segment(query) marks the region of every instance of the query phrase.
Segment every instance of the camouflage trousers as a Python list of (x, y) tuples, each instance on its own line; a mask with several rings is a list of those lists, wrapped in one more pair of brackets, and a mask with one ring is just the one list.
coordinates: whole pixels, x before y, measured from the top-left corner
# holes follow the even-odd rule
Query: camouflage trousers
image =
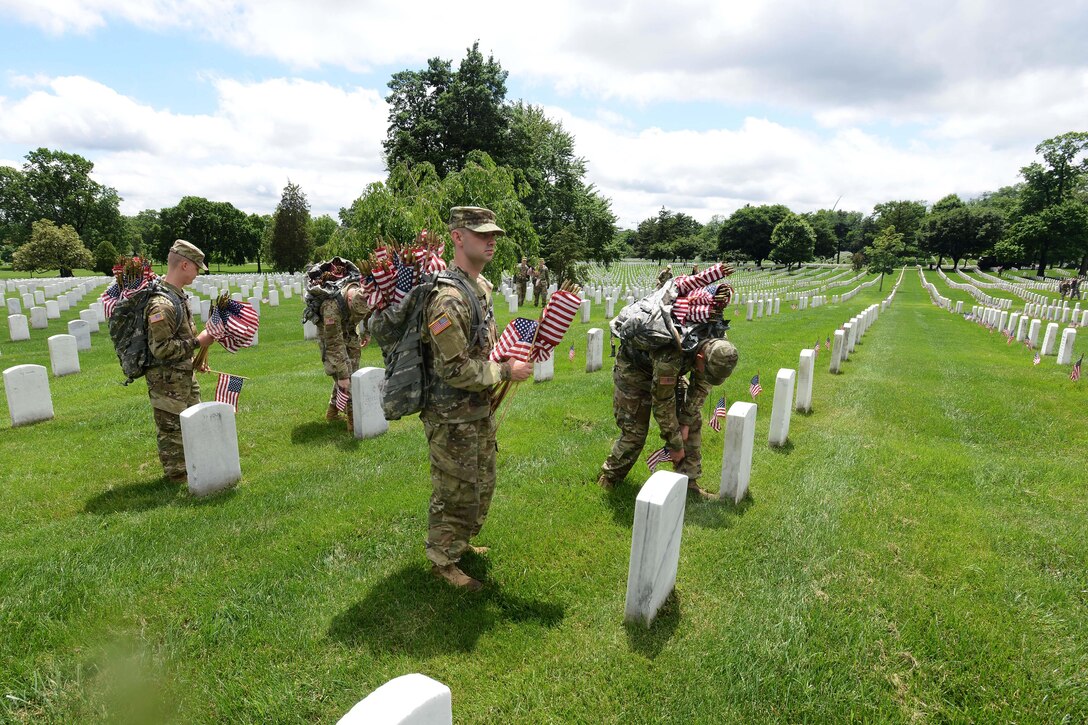
[(496, 444), (496, 425), (492, 416), (480, 420), (464, 423), (438, 423), (424, 420), (425, 433), (429, 444), (432, 493), (429, 506), (426, 551), (427, 558), (438, 566), (456, 563), (467, 549), (471, 538), (478, 535), (486, 519), (495, 488)]
[(517, 297), (519, 306), (524, 305), (525, 297), (526, 297), (527, 285), (526, 281), (520, 281), (516, 283)]
[(158, 454), (165, 473), (169, 477), (177, 477), (186, 475), (185, 455), (179, 414), (187, 408), (200, 402), (200, 388), (192, 371), (161, 367), (149, 369), (146, 375), (157, 433)]
[(547, 288), (543, 285), (536, 285), (534, 288), (534, 299), (533, 306), (541, 306), (542, 302), (546, 301), (547, 296), (546, 294)]
[[(618, 364), (614, 371), (614, 416), (621, 433), (600, 471), (613, 483), (622, 480), (638, 460), (644, 448), (649, 429), (652, 409), (650, 392), (631, 385), (631, 381), (622, 377), (621, 369)], [(702, 421), (701, 417), (689, 426), (688, 438), (685, 443), (685, 457), (680, 463), (672, 465), (675, 471), (688, 476), (690, 486), (695, 484), (701, 476), (701, 429)], [(648, 386), (650, 382), (648, 375), (645, 382)]]

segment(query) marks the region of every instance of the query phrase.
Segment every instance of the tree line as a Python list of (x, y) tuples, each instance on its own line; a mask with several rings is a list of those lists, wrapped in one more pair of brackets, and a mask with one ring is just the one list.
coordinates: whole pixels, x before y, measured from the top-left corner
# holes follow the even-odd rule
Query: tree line
[(513, 268), (521, 256), (544, 259), (560, 278), (578, 278), (581, 261), (612, 262), (627, 255), (656, 260), (729, 258), (794, 266), (817, 259), (838, 261), (848, 251), (855, 266), (879, 267), (906, 259), (957, 265), (967, 257), (992, 266), (1036, 265), (1041, 276), (1052, 263), (1077, 265), (1081, 274), (1088, 272), (1088, 132), (1071, 132), (1043, 141), (1035, 149), (1040, 159), (1019, 170), (1023, 181), (965, 201), (953, 193), (930, 205), (920, 200), (894, 200), (877, 204), (870, 214), (833, 208), (797, 214), (782, 204), (748, 205), (703, 224), (687, 214), (664, 208), (632, 229), (618, 230), (610, 201), (585, 180), (587, 160), (575, 153), (575, 138), (539, 107), (505, 98), (507, 73), (493, 57), (484, 57), (476, 43), (455, 68), (452, 61), (433, 57), (423, 69), (399, 71), (388, 82), (389, 125), (382, 143), (387, 177), (371, 184), (337, 216), (312, 217), (303, 190), (289, 181), (274, 214), (247, 214), (228, 202), (187, 195), (172, 207), (122, 216), (118, 191), (92, 180), (93, 162), (75, 154), (42, 148), (29, 153), (21, 170), (0, 166), (0, 259), (21, 270), (94, 268), (107, 274), (118, 254), (140, 254), (162, 262), (174, 238), (188, 238), (204, 250), (211, 264), (270, 263), (275, 270), (298, 271), (312, 261), (336, 254), (358, 260), (385, 240), (408, 241), (422, 228), (442, 229), (450, 206), (483, 205), (496, 210), (509, 234), (500, 239), (491, 275)]

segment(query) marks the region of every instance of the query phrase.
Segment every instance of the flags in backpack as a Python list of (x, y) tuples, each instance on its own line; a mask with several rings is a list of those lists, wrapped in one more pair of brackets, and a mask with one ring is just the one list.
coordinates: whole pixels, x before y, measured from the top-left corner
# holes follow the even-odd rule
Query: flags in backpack
[(762, 388), (759, 381), (759, 376), (757, 373), (751, 380), (749, 389), (750, 395), (754, 400), (762, 391)]
[(718, 402), (713, 413), (709, 424), (712, 429), (719, 432), (721, 431), (722, 424), (721, 419), (725, 417), (727, 413), (725, 399), (723, 395)]
[(1070, 380), (1075, 382), (1080, 379), (1081, 371), (1081, 367), (1084, 355), (1082, 354), (1078, 360), (1074, 365), (1070, 376)]
[(227, 403), (233, 406), (236, 412), (238, 407), (238, 398), (243, 386), (244, 378), (220, 372), (215, 393), (215, 401)]
[(575, 357), (575, 346), (572, 342), (568, 354), (568, 361), (574, 361)]
[(647, 460), (647, 464), (651, 472), (655, 471), (656, 467), (663, 462), (670, 461), (672, 460), (670, 451), (667, 446), (664, 446), (650, 455)]
[(99, 299), (102, 303), (105, 318), (111, 317), (115, 306), (121, 301), (129, 298), (137, 292), (147, 286), (149, 281), (158, 277), (151, 269), (150, 264), (146, 262), (137, 256), (130, 259), (125, 259), (119, 264), (113, 267), (113, 272), (116, 280), (101, 294)]

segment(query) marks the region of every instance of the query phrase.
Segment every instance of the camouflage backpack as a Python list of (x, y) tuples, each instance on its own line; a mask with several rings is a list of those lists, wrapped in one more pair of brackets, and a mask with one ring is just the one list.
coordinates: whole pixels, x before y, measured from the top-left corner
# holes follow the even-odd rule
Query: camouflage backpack
[(670, 278), (663, 286), (622, 309), (610, 323), (610, 332), (623, 343), (642, 351), (652, 351), (671, 344), (684, 352), (692, 351), (704, 340), (714, 337), (722, 337), (729, 328), (729, 322), (722, 319), (680, 325), (672, 319), (672, 308), (677, 296), (676, 282)]
[[(361, 283), (361, 273), (357, 266), (351, 262), (335, 256), (333, 259), (313, 265), (307, 272), (308, 284), (304, 298), (303, 323), (309, 321), (319, 325), (321, 304), (330, 299), (336, 299), (342, 311), (346, 309), (346, 303), (344, 292), (348, 285)], [(324, 280), (324, 275), (334, 263), (340, 264), (346, 272), (344, 276), (334, 280)]]
[(424, 275), (419, 283), (399, 303), (373, 313), (369, 325), (370, 331), (382, 350), (385, 368), (384, 386), (382, 392), (382, 407), (386, 420), (394, 420), (420, 412), (426, 404), (429, 385), (429, 377), (424, 358), (422, 332), (424, 311), (429, 294), (437, 284), (449, 284), (458, 287), (473, 307), (473, 329), (477, 335), (484, 324), (484, 315), (475, 292), (470, 289), (461, 276), (446, 271)]
[(152, 297), (158, 295), (168, 299), (174, 304), (177, 321), (183, 319), (182, 302), (157, 280), (150, 280), (147, 285), (126, 299), (122, 299), (116, 304), (108, 321), (110, 335), (123, 372), (127, 376), (124, 385), (128, 385), (136, 379), (145, 375), (147, 369), (156, 364), (149, 347), (146, 325), (146, 308)]

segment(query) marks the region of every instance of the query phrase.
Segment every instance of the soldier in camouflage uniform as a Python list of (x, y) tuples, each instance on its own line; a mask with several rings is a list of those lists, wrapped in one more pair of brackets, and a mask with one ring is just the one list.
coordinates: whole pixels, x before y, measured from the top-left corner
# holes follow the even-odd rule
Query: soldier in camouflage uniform
[(350, 282), (341, 289), (339, 294), (331, 296), (321, 303), (318, 331), (318, 342), (325, 373), (333, 379), (333, 391), (326, 414), (326, 421), (339, 421), (339, 410), (335, 404), (335, 395), (337, 386), (349, 397), (345, 412), (347, 429), (354, 430), (350, 395), (350, 376), (358, 369), (362, 344), (358, 331), (359, 324), (368, 320), (372, 312), (367, 304), (365, 291), (356, 282)]
[(598, 483), (608, 491), (623, 479), (638, 459), (646, 440), (652, 410), (665, 444), (670, 450), (675, 472), (688, 475), (689, 491), (705, 498), (713, 496), (697, 485), (701, 472), (701, 445), (702, 405), (713, 387), (723, 382), (735, 368), (738, 358), (737, 349), (725, 338), (710, 338), (692, 352), (684, 353), (671, 346), (648, 352), (622, 344), (614, 368), (614, 416), (622, 433), (602, 467)]
[(193, 357), (198, 348), (207, 347), (213, 340), (207, 331), (197, 333), (183, 288), (192, 282), (200, 271), (207, 271), (202, 250), (183, 240), (176, 240), (169, 252), (167, 273), (161, 281), (161, 292), (152, 296), (144, 310), (149, 348), (155, 362), (146, 370), (145, 375), (157, 430), (158, 453), (166, 475), (173, 482), (185, 482), (187, 476), (179, 413), (200, 402), (200, 390), (194, 374)]
[(518, 306), (523, 306), (525, 301), (528, 280), (530, 276), (531, 268), (528, 264), (526, 256), (522, 258), (515, 276), (518, 301)]
[[(432, 492), (429, 508), (426, 554), (433, 565), (431, 573), (455, 586), (477, 591), (483, 584), (464, 573), (457, 564), (467, 550), (480, 554), (488, 549), (469, 544), (485, 521), (495, 487), (496, 423), (491, 410), (493, 387), (504, 381), (519, 382), (528, 378), (533, 365), (522, 361), (492, 362), (487, 359), (496, 339), (491, 300), (492, 286), (480, 273), (494, 255), (496, 235), (504, 233), (490, 210), (474, 207), (454, 207), (448, 224), (456, 252), (450, 272), (460, 277), (455, 281), (440, 281), (431, 292), (424, 311), (423, 347), (431, 385), (425, 407), (420, 414), (429, 446)], [(476, 326), (475, 305), (462, 288), (476, 295), (483, 317)]]
[(542, 258), (539, 262), (534, 274), (534, 306), (540, 306), (547, 298), (547, 289), (550, 281), (549, 276), (549, 271)]
[(659, 274), (658, 279), (658, 286), (659, 288), (665, 285), (672, 277), (671, 266), (667, 265)]

